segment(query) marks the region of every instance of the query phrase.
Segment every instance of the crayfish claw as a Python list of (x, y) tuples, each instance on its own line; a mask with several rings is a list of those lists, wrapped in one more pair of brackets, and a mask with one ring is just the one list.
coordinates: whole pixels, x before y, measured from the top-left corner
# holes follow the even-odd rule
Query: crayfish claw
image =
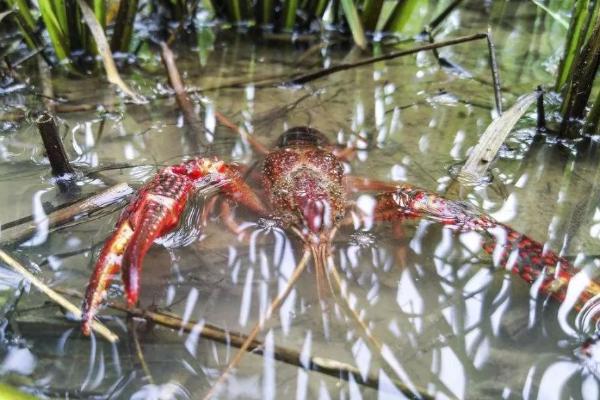
[(127, 302), (130, 307), (135, 306), (139, 298), (140, 278), (143, 260), (146, 254), (156, 239), (164, 233), (175, 227), (177, 223), (179, 214), (182, 213), (180, 209), (174, 209), (174, 201), (160, 196), (151, 196), (136, 213), (134, 216), (135, 223), (134, 232), (130, 242), (123, 256), (122, 269), (122, 276), (126, 294)]
[(114, 277), (120, 270), (123, 255), (134, 233), (133, 229), (128, 221), (124, 221), (106, 242), (102, 249), (91, 278), (88, 285), (84, 299), (82, 311), (82, 330), (85, 335), (89, 335), (91, 331), (91, 324), (98, 308), (105, 296), (108, 286)]

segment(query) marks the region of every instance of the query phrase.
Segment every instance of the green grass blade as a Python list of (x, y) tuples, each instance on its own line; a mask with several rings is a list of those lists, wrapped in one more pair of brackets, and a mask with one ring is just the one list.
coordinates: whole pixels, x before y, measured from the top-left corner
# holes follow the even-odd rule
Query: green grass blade
[(19, 29), (21, 34), (27, 45), (30, 49), (35, 50), (42, 46), (40, 46), (38, 38), (35, 33), (35, 32), (30, 29), (28, 24), (25, 19), (21, 13), (14, 10), (9, 10), (5, 15), (13, 18)]
[(230, 21), (237, 23), (240, 23), (242, 20), (242, 14), (240, 2), (239, 0), (229, 0), (227, 9), (228, 9), (230, 17)]
[(114, 52), (126, 52), (129, 50), (133, 29), (135, 19), (137, 11), (138, 0), (121, 0), (120, 3), (111, 40), (111, 50)]
[(212, 15), (214, 16), (216, 13), (216, 9), (214, 5), (211, 0), (202, 0), (202, 7), (206, 10)]
[(65, 37), (68, 40), (71, 51), (83, 49), (85, 46), (85, 33), (82, 34), (83, 29), (80, 12), (74, 0), (65, 0), (65, 9), (66, 13), (67, 27), (64, 31)]
[(330, 0), (319, 0), (315, 9), (315, 15), (320, 18), (322, 17), (325, 12)]
[(22, 392), (15, 388), (4, 383), (0, 383), (0, 400), (35, 400), (38, 398), (29, 394)]
[(593, 30), (592, 28), (593, 22), (597, 20), (600, 13), (600, 1), (596, 0), (594, 3), (592, 12), (591, 12), (587, 21), (586, 22), (586, 29), (585, 42), (589, 41), (589, 39)]
[(212, 28), (207, 26), (203, 26), (198, 28), (197, 38), (198, 52), (200, 64), (202, 66), (206, 66), (209, 54), (214, 48), (215, 35)]
[(69, 55), (69, 43), (65, 35), (62, 31), (57, 17), (54, 13), (51, 0), (39, 0), (40, 12), (48, 33), (57, 57), (60, 61), (67, 59)]
[(364, 27), (368, 31), (374, 31), (377, 25), (380, 16), (384, 1), (382, 0), (365, 0), (361, 17)]
[(55, 14), (62, 32), (68, 32), (66, 8), (64, 0), (55, 0), (51, 2), (53, 8), (54, 14)]
[(600, 15), (598, 15), (592, 26), (592, 32), (589, 39), (579, 51), (573, 64), (572, 71), (565, 93), (561, 107), (562, 121), (560, 129), (560, 136), (565, 137), (573, 138), (580, 135), (578, 124), (574, 122), (583, 120), (585, 117), (586, 107), (592, 91), (594, 81), (600, 66)]
[(417, 7), (423, 1), (419, 0), (405, 0), (396, 6), (386, 25), (385, 30), (396, 33), (402, 33), (408, 24), (411, 20), (414, 12)]
[(296, 13), (298, 5), (298, 0), (284, 0), (283, 17), (283, 29), (287, 31), (292, 31), (295, 25)]
[(594, 134), (598, 133), (600, 129), (600, 91), (599, 91), (594, 102), (586, 120), (585, 126), (587, 132)]
[(589, 14), (588, 10), (589, 0), (578, 0), (575, 6), (575, 10), (567, 33), (567, 41), (565, 45), (565, 52), (558, 67), (556, 84), (555, 85), (555, 90), (560, 91), (568, 80), (573, 66), (573, 63), (581, 46), (582, 37), (584, 34), (583, 30), (584, 24)]
[(94, 15), (95, 13), (97, 19), (101, 26), (105, 29), (106, 27), (106, 4), (105, 0), (94, 0)]
[(537, 0), (532, 0), (533, 3), (537, 6), (543, 10), (562, 26), (566, 29), (568, 29), (569, 25), (567, 21), (562, 18), (559, 14), (554, 12), (544, 5)]
[(341, 0), (341, 4), (347, 21), (349, 25), (355, 43), (358, 47), (365, 50), (367, 46), (367, 42), (357, 9), (352, 0)]
[(260, 24), (266, 25), (271, 23), (274, 8), (273, 7), (273, 0), (260, 0), (259, 3), (258, 18)]
[(35, 32), (36, 26), (35, 20), (31, 13), (28, 5), (26, 0), (7, 0), (10, 7), (17, 10), (22, 19), (23, 23), (30, 32)]

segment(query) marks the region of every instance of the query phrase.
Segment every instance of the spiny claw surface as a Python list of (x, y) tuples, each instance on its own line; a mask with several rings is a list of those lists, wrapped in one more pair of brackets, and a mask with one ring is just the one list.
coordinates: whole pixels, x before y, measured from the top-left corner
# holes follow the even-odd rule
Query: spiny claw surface
[[(117, 229), (104, 245), (89, 283), (83, 305), (83, 318), (82, 329), (85, 334), (89, 334), (91, 322), (98, 307), (104, 299), (108, 285), (121, 268), (127, 301), (130, 306), (136, 304), (139, 296), (139, 282), (143, 258), (156, 239), (174, 228), (177, 224), (190, 192), (195, 186), (194, 181), (207, 174), (194, 171), (195, 161), (163, 169), (149, 182), (143, 186), (124, 211), (117, 224)], [(196, 176), (190, 177), (190, 172), (194, 172)]]
[(102, 301), (106, 292), (108, 285), (119, 270), (123, 254), (133, 234), (130, 224), (125, 220), (117, 229), (107, 241), (101, 252), (93, 273), (90, 279), (86, 292), (83, 305), (82, 328), (84, 334), (89, 335), (91, 331), (91, 323), (97, 308)]
[(139, 299), (141, 270), (144, 257), (155, 240), (175, 228), (178, 223), (190, 193), (194, 190), (218, 187), (231, 197), (253, 210), (264, 213), (264, 207), (247, 185), (243, 181), (236, 171), (221, 161), (204, 158), (200, 158), (162, 169), (155, 177), (142, 187), (124, 211), (118, 221), (116, 230), (106, 242), (101, 252), (88, 286), (83, 304), (83, 316), (82, 329), (85, 334), (89, 334), (91, 323), (113, 277), (121, 270), (128, 306), (134, 306)]

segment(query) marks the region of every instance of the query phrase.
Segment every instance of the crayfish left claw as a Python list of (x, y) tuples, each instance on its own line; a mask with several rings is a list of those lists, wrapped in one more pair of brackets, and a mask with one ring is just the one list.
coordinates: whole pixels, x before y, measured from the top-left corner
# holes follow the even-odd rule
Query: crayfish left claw
[(190, 193), (199, 190), (211, 190), (217, 187), (233, 200), (262, 215), (266, 214), (266, 210), (259, 199), (232, 167), (218, 160), (206, 158), (199, 158), (162, 169), (156, 176), (142, 187), (120, 217), (116, 230), (103, 247), (88, 286), (83, 304), (83, 316), (82, 329), (85, 334), (89, 334), (92, 321), (100, 304), (105, 296), (107, 288), (114, 276), (121, 269), (128, 305), (133, 307), (138, 301), (140, 289), (140, 279), (143, 259), (155, 240), (175, 228), (178, 223)]
[(87, 289), (83, 305), (83, 316), (82, 329), (85, 334), (89, 334), (91, 322), (95, 315), (97, 309), (105, 296), (107, 288), (114, 276), (122, 269), (123, 278), (128, 305), (132, 306), (136, 304), (139, 296), (139, 284), (142, 261), (155, 239), (173, 229), (177, 224), (190, 192), (194, 189), (194, 181), (185, 175), (176, 173), (179, 166), (164, 169), (144, 186), (122, 214), (117, 225), (117, 229), (103, 247)]
[(102, 250), (87, 288), (83, 304), (82, 321), (82, 330), (85, 335), (89, 335), (91, 331), (91, 324), (97, 309), (105, 296), (107, 288), (113, 278), (119, 271), (124, 253), (134, 233), (132, 228), (128, 221), (124, 221), (107, 241)]

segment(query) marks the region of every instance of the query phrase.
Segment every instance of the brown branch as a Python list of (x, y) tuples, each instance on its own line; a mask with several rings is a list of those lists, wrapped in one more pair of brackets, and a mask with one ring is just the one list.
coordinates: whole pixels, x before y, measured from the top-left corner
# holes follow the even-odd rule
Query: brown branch
[[(265, 346), (262, 341), (255, 339), (248, 341), (249, 336), (233, 331), (229, 331), (208, 323), (203, 324), (193, 320), (185, 322), (178, 316), (162, 311), (153, 311), (137, 308), (128, 308), (124, 305), (109, 303), (108, 307), (125, 312), (130, 316), (144, 319), (161, 326), (188, 333), (193, 332), (204, 338), (227, 345), (240, 348), (247, 342), (246, 352), (251, 352), (258, 355), (263, 355)], [(363, 378), (359, 370), (352, 365), (328, 358), (311, 356), (306, 359), (299, 351), (281, 346), (274, 346), (273, 353), (274, 359), (284, 363), (347, 381), (352, 379), (357, 383), (375, 390), (379, 390), (379, 380), (377, 376), (369, 374)], [(80, 297), (82, 295), (71, 290), (60, 290), (60, 292)], [(404, 387), (403, 383), (391, 379), (398, 389)], [(420, 393), (420, 399), (431, 399), (429, 395), (425, 393)], [(416, 398), (409, 391), (410, 398)]]
[(293, 78), (283, 83), (290, 85), (297, 85), (306, 83), (332, 74), (338, 72), (351, 69), (358, 67), (375, 63), (381, 61), (389, 60), (417, 53), (421, 51), (426, 51), (458, 44), (487, 38), (487, 33), (479, 33), (435, 43), (419, 46), (414, 48), (390, 53), (380, 56), (367, 58), (354, 63), (344, 63), (340, 64), (314, 72), (300, 75)]
[[(44, 217), (44, 223), (48, 225), (48, 229), (53, 228), (72, 220), (76, 217), (85, 214), (89, 214), (99, 210), (110, 204), (122, 199), (132, 193), (133, 189), (125, 183), (122, 183), (111, 187), (97, 194), (66, 207), (55, 211)], [(28, 239), (38, 230), (39, 222), (32, 219), (22, 224), (7, 224), (10, 228), (2, 228), (0, 235), (0, 246), (16, 244)]]
[(70, 164), (62, 143), (57, 126), (53, 117), (49, 112), (43, 112), (36, 117), (35, 121), (42, 139), (52, 170), (52, 174), (56, 177), (62, 177), (68, 174), (74, 174), (74, 170)]
[(294, 270), (285, 287), (271, 303), (264, 316), (253, 328), (240, 347), (238, 351), (209, 391), (203, 398), (206, 400), (210, 399), (215, 395), (217, 390), (227, 379), (231, 370), (235, 368), (240, 363), (243, 356), (249, 350), (252, 343), (263, 328), (264, 322), (268, 320), (279, 308), (283, 303), (291, 292), (295, 284), (306, 268), (311, 252), (305, 251), (300, 261)]
[(140, 363), (142, 369), (147, 379), (149, 384), (154, 384), (155, 382), (144, 356), (139, 339), (136, 326), (134, 321), (130, 318), (128, 322), (128, 328), (131, 333), (131, 337), (133, 341), (137, 357)]
[[(193, 111), (193, 107), (189, 98), (175, 62), (174, 57), (172, 52), (166, 43), (161, 42), (162, 55), (164, 64), (167, 69), (171, 85), (175, 91), (178, 103), (184, 114), (184, 116), (189, 125), (196, 118)], [(255, 148), (255, 150), (263, 154), (268, 153), (268, 149), (242, 129), (232, 122), (220, 112), (215, 110), (214, 113), (217, 120), (221, 125), (225, 126), (237, 134)]]
[(161, 56), (168, 75), (170, 84), (175, 92), (176, 100), (180, 109), (189, 128), (186, 131), (186, 140), (188, 141), (193, 152), (199, 152), (198, 138), (197, 134), (203, 130), (200, 119), (196, 114), (194, 110), (194, 106), (187, 94), (183, 81), (176, 65), (173, 53), (169, 47), (165, 42), (161, 42)]

